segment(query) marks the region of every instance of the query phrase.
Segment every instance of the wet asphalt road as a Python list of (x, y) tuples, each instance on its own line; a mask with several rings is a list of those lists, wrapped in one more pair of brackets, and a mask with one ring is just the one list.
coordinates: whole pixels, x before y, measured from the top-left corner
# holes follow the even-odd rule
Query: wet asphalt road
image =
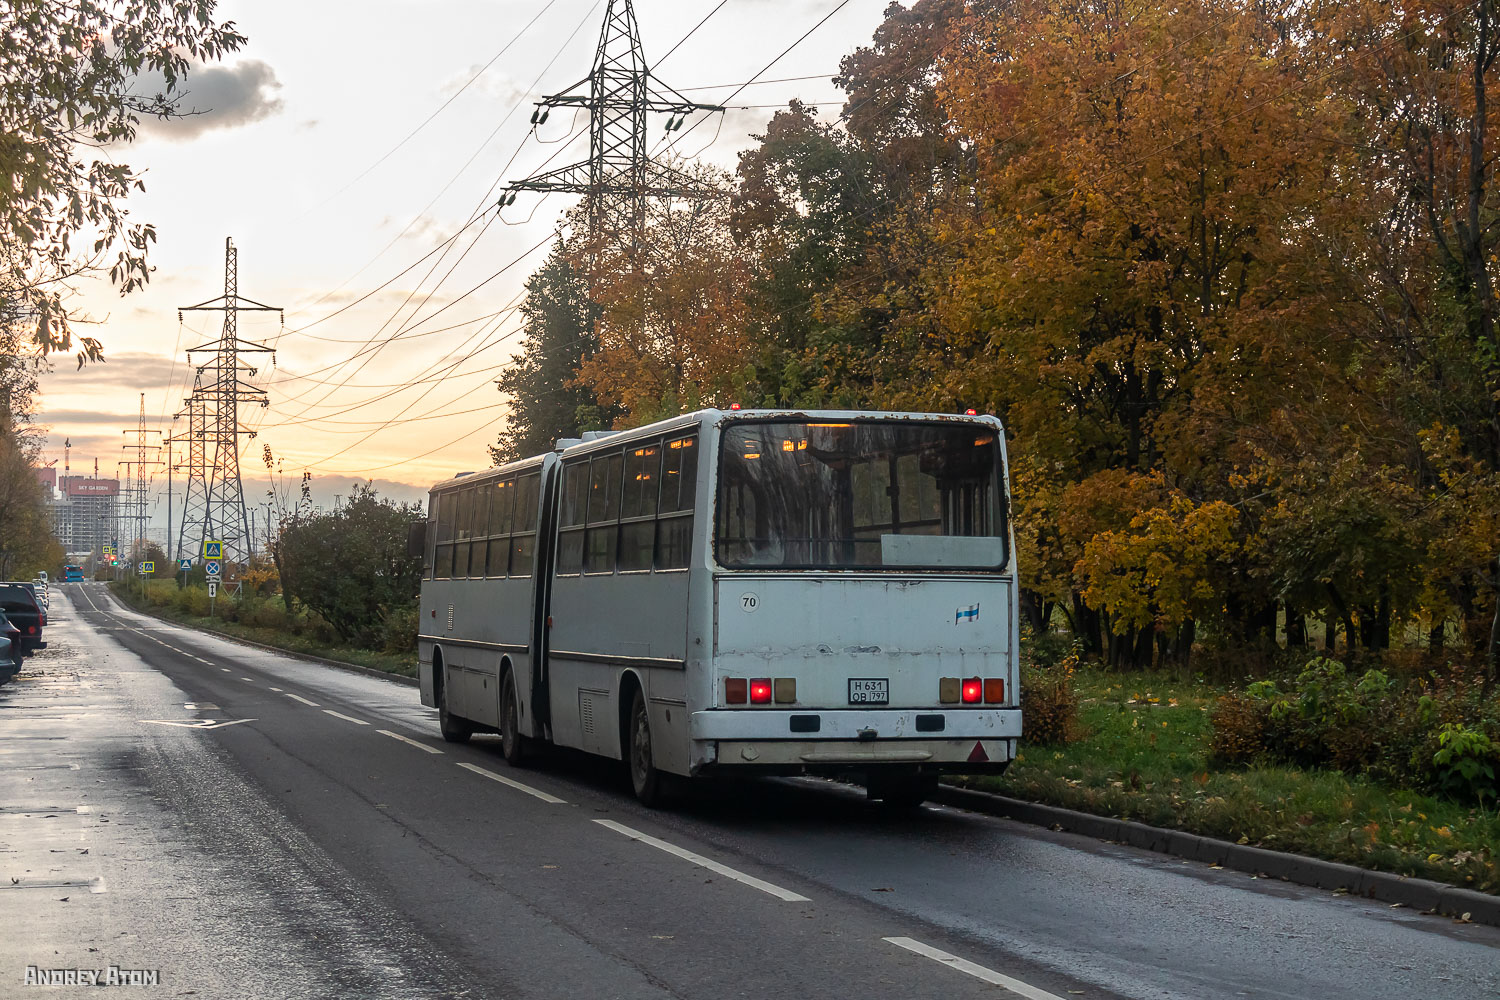
[(894, 819), (847, 787), (812, 781), (753, 781), (711, 786), (662, 813), (635, 804), (618, 767), (559, 753), (522, 771), (506, 766), (493, 739), (445, 745), (413, 688), (315, 665), (180, 629), (122, 609), (98, 585), (56, 587), (48, 649), (28, 661), (28, 674), (0, 691), (0, 998), (46, 992), (23, 987), (25, 967), (159, 970), (160, 986), (138, 988), (145, 995), (217, 997), (618, 997), (1167, 998), (1373, 998), (1481, 1000), (1500, 996), (1500, 932), (1196, 865), (941, 807)]

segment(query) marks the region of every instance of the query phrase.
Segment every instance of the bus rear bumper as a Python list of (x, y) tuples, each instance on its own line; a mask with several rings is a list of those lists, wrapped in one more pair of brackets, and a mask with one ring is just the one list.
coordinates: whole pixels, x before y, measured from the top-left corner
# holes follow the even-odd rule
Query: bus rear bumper
[(1015, 740), (966, 738), (942, 740), (843, 741), (839, 740), (718, 741), (713, 763), (716, 769), (767, 769), (811, 773), (837, 773), (890, 768), (949, 773), (968, 772), (989, 772), (1002, 770), (1014, 756)]
[(846, 740), (878, 742), (913, 739), (929, 742), (967, 741), (971, 747), (975, 740), (1018, 739), (1021, 735), (1021, 712), (1019, 708), (977, 709), (857, 709), (788, 711), (777, 709), (708, 710), (690, 714), (690, 737), (694, 740), (791, 740), (812, 742)]
[(689, 722), (693, 745), (693, 770), (756, 771), (779, 773), (845, 774), (850, 772), (895, 771), (954, 773), (999, 773), (1013, 760), (1022, 726), (1019, 708), (963, 710), (834, 710), (830, 711), (714, 710), (693, 713)]

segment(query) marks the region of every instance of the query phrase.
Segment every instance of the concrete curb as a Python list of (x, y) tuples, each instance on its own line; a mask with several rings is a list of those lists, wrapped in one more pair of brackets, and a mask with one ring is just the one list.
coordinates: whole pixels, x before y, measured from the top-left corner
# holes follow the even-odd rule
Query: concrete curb
[(351, 672), (384, 679), (408, 686), (415, 687), (419, 685), (418, 679), (356, 664), (322, 657), (257, 642), (214, 630), (186, 624), (157, 614), (152, 611), (126, 604), (112, 591), (105, 589), (111, 599), (128, 610), (189, 630), (200, 632), (242, 645), (332, 667)]
[(1368, 870), (1345, 864), (1227, 842), (1198, 835), (1026, 801), (972, 789), (943, 785), (932, 799), (943, 804), (1082, 835), (1199, 862), (1327, 890), (1345, 890), (1347, 894), (1500, 927), (1500, 897), (1429, 880)]

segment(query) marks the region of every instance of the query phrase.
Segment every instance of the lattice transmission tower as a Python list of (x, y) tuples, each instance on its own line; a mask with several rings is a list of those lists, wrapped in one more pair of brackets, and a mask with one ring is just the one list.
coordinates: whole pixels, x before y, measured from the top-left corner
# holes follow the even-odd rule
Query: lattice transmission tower
[(641, 247), (648, 198), (717, 198), (722, 192), (669, 165), (652, 160), (647, 149), (647, 114), (668, 114), (667, 131), (678, 131), (688, 116), (696, 112), (723, 113), (723, 106), (693, 102), (655, 77), (644, 57), (632, 0), (609, 0), (591, 74), (562, 92), (539, 100), (532, 124), (541, 124), (552, 108), (586, 108), (590, 116), (590, 154), (588, 159), (513, 182), (503, 190), (501, 204), (509, 204), (520, 191), (584, 194), (590, 237), (615, 241), (633, 253)]
[(145, 393), (141, 393), (138, 425), (136, 429), (122, 431), (126, 435), (136, 434), (136, 441), (123, 446), (126, 453), (135, 452), (135, 460), (121, 462), (127, 467), (128, 499), (123, 506), (126, 520), (130, 525), (131, 544), (128, 555), (132, 563), (143, 557), (147, 543), (149, 518), (148, 503), (149, 478), (146, 469), (160, 464), (161, 444), (148, 444), (148, 436), (162, 432), (146, 427)]
[(204, 540), (222, 540), (225, 565), (247, 558), (251, 537), (239, 466), (239, 438), (256, 434), (242, 426), (238, 417), (242, 405), (268, 406), (266, 391), (244, 380), (258, 371), (240, 355), (274, 352), (272, 348), (238, 337), (237, 316), (242, 311), (283, 311), (279, 306), (266, 305), (240, 295), (237, 289), (237, 249), (226, 237), (224, 294), (196, 305), (179, 307), (179, 321), (185, 311), (220, 311), (225, 314), (221, 338), (188, 350), (188, 356), (212, 353), (212, 359), (196, 367), (194, 390), (177, 416), (189, 417), (188, 481), (176, 556), (202, 559)]

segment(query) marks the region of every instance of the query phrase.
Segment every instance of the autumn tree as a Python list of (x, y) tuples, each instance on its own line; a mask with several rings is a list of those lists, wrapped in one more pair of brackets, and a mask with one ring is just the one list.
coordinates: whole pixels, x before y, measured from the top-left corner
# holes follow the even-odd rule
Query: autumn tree
[[(620, 408), (618, 422), (632, 425), (710, 405), (729, 405), (745, 382), (750, 361), (745, 301), (750, 269), (730, 230), (727, 198), (672, 200), (651, 200), (639, 248), (618, 238), (616, 234), (597, 234), (595, 239), (579, 241), (579, 254), (593, 281), (592, 295), (600, 310), (597, 328), (598, 347), (580, 366), (578, 380), (605, 405)], [(705, 175), (701, 180), (722, 183), (724, 179)]]
[(559, 438), (574, 437), (583, 430), (607, 427), (616, 413), (600, 405), (593, 393), (577, 379), (583, 360), (599, 348), (595, 325), (600, 320), (600, 308), (590, 299), (586, 276), (578, 270), (574, 253), (559, 239), (544, 265), (528, 279), (521, 307), (525, 337), (522, 350), (495, 383), (510, 403), (505, 426), (489, 453), (496, 464), (551, 450)]
[[(42, 353), (73, 347), (66, 299), (70, 280), (104, 270), (124, 294), (142, 285), (151, 275), (146, 253), (156, 237), (154, 227), (130, 220), (124, 201), (144, 186), (141, 173), (112, 155), (133, 139), (142, 117), (176, 116), (190, 66), (237, 50), (246, 40), (230, 22), (214, 23), (215, 0), (12, 0), (0, 7), (0, 173), (6, 178), (0, 196), (0, 293), (24, 306), (31, 320), (33, 345)], [(78, 338), (79, 361), (102, 354), (96, 338)], [(143, 92), (140, 80), (155, 75), (165, 81), (161, 93)]]

